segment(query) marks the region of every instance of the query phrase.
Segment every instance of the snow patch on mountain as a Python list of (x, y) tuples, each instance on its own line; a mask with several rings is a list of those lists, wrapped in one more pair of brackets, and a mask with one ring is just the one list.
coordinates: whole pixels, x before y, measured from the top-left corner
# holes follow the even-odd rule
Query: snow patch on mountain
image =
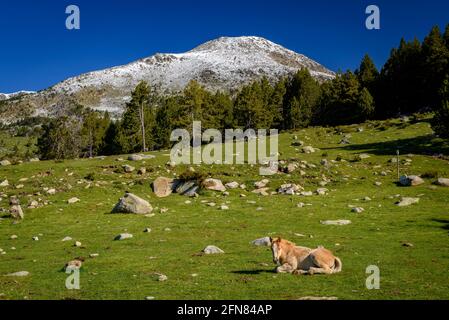
[(183, 53), (163, 54), (159, 53), (122, 66), (91, 72), (65, 80), (48, 89), (30, 96), (28, 103), (23, 103), (22, 107), (32, 112), (36, 115), (47, 114), (60, 114), (70, 101), (74, 101), (84, 106), (103, 111), (107, 111), (114, 115), (120, 115), (130, 97), (131, 92), (140, 81), (146, 81), (158, 92), (164, 94), (180, 92), (191, 80), (195, 80), (208, 89), (214, 91), (219, 90), (234, 93), (244, 85), (266, 76), (272, 83), (285, 76), (290, 75), (306, 67), (317, 80), (324, 81), (334, 78), (335, 74), (310, 58), (285, 48), (261, 37), (247, 36), (244, 37), (224, 37), (204, 43), (190, 51)]
[(2, 100), (6, 100), (14, 98), (21, 96), (28, 95), (36, 93), (35, 91), (20, 91), (16, 92), (7, 94), (5, 93), (0, 93), (0, 101)]
[(140, 81), (144, 80), (163, 90), (175, 92), (183, 89), (190, 80), (196, 80), (210, 89), (231, 91), (237, 89), (242, 85), (262, 76), (266, 76), (271, 79), (275, 79), (303, 68), (308, 68), (313, 76), (321, 80), (326, 80), (334, 77), (334, 73), (312, 60), (265, 39), (257, 37), (224, 37), (206, 43), (186, 53), (176, 54), (156, 54), (152, 56), (126, 65), (88, 73), (67, 80), (56, 85), (52, 89), (58, 92), (73, 93), (87, 87), (110, 87), (127, 91), (132, 90)]

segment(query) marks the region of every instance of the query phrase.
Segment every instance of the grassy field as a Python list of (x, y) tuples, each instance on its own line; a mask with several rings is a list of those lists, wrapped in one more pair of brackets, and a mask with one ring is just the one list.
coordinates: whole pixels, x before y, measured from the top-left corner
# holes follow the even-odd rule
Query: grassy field
[[(0, 224), (0, 247), (7, 253), (0, 256), (0, 299), (144, 299), (149, 296), (160, 299), (298, 299), (305, 296), (332, 296), (341, 299), (449, 299), (449, 188), (431, 186), (435, 178), (427, 178), (425, 184), (417, 187), (397, 187), (396, 165), (388, 162), (399, 148), (402, 160), (411, 159), (410, 166), (400, 165), (401, 174), (449, 177), (449, 162), (432, 154), (449, 154), (449, 147), (440, 140), (432, 138), (428, 122), (403, 122), (395, 120), (387, 122), (375, 122), (341, 128), (340, 132), (332, 128), (312, 128), (293, 133), (283, 133), (280, 138), (281, 159), (291, 162), (304, 160), (317, 167), (304, 169), (307, 175), (301, 176), (298, 170), (290, 175), (282, 174), (271, 177), (269, 186), (272, 191), (287, 181), (300, 184), (308, 191), (316, 191), (324, 176), (330, 179), (328, 195), (307, 197), (278, 195), (260, 196), (251, 193), (255, 181), (261, 180), (257, 166), (203, 166), (194, 168), (227, 183), (235, 180), (248, 186), (248, 191), (230, 190), (229, 196), (207, 191), (187, 205), (186, 198), (175, 194), (161, 200), (155, 197), (150, 187), (151, 182), (159, 176), (179, 175), (187, 169), (185, 165), (167, 171), (168, 152), (154, 152), (157, 158), (140, 162), (120, 162), (114, 157), (57, 162), (51, 161), (0, 167), (0, 182), (7, 178), (10, 186), (0, 188), (1, 200), (0, 207), (7, 210), (9, 196), (18, 195), (25, 212), (25, 219), (15, 225), (4, 210)], [(251, 240), (270, 235), (284, 237), (300, 245), (312, 247), (322, 245), (334, 251), (343, 261), (343, 272), (332, 276), (296, 276), (275, 274), (270, 248), (251, 246)], [(112, 208), (125, 191), (129, 191), (149, 201), (155, 209), (153, 217), (110, 214)], [(87, 257), (81, 272), (81, 290), (70, 291), (65, 288), (64, 264), (77, 257)], [(381, 273), (380, 290), (366, 290), (366, 267), (377, 264)], [(321, 149), (313, 154), (304, 154), (291, 145), (295, 134), (308, 145)], [(145, 176), (113, 172), (126, 163), (149, 170)], [(420, 203), (409, 207), (396, 207), (399, 196), (420, 197)], [(215, 245), (224, 250), (226, 254), (205, 256), (198, 254), (208, 245)], [(352, 224), (344, 226), (322, 226), (321, 220), (350, 219)], [(37, 209), (25, 209), (31, 199), (49, 203)], [(125, 232), (132, 233), (135, 238), (125, 241), (114, 241), (115, 236)], [(17, 271), (29, 271), (31, 275), (21, 278), (4, 276)], [(351, 145), (339, 145), (344, 134), (352, 134)], [(347, 160), (332, 162), (329, 168), (320, 164), (321, 158)], [(350, 205), (363, 207), (366, 211), (360, 214), (351, 212)], [(166, 274), (169, 280), (160, 283), (154, 273)], [(48, 195), (42, 190), (46, 187), (59, 191), (54, 195)], [(371, 158), (358, 161), (356, 156), (366, 152)], [(71, 197), (78, 197), (81, 201), (75, 204), (66, 204)], [(218, 206), (227, 203), (229, 211), (218, 210)], [(217, 203), (217, 207), (206, 206), (205, 200)], [(82, 247), (74, 247), (75, 240), (82, 242)], [(296, 205), (301, 202), (311, 204), (301, 208)], [(88, 258), (91, 253), (99, 253), (97, 258)], [(167, 208), (168, 212), (162, 213), (156, 208)], [(152, 228), (152, 233), (144, 233), (144, 228)], [(68, 235), (73, 241), (61, 242)], [(32, 240), (37, 235), (40, 241)]]

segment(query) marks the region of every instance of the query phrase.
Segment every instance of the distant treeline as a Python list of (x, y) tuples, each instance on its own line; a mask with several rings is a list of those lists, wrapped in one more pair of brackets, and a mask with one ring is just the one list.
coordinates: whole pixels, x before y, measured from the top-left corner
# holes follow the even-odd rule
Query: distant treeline
[(113, 122), (107, 113), (101, 113), (77, 106), (72, 114), (51, 120), (43, 126), (38, 142), (40, 157), (47, 159), (54, 159), (129, 153), (166, 148), (172, 146), (169, 140), (171, 131), (178, 128), (190, 129), (194, 120), (201, 121), (203, 129), (212, 128), (223, 130), (229, 128), (238, 128), (294, 130), (312, 125), (332, 126), (357, 123), (372, 119), (384, 119), (424, 111), (434, 111), (436, 115), (433, 124), (434, 130), (442, 136), (449, 138), (449, 24), (443, 33), (435, 26), (422, 43), (416, 39), (408, 43), (402, 38), (398, 48), (394, 48), (383, 68), (379, 72), (369, 55), (365, 56), (357, 70), (338, 73), (334, 79), (320, 84), (304, 69), (273, 84), (265, 78), (245, 86), (234, 96), (221, 92), (210, 92), (194, 81), (190, 82), (181, 94), (169, 96), (158, 96), (147, 83), (143, 82), (136, 87), (121, 119)]

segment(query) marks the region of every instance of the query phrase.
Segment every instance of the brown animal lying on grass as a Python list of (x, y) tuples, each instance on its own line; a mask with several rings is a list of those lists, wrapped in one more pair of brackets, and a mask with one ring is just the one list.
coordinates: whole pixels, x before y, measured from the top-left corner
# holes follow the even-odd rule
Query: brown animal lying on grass
[(281, 273), (289, 273), (297, 275), (302, 275), (307, 274), (311, 275), (316, 274), (330, 274), (337, 273), (342, 271), (342, 263), (340, 259), (334, 256), (332, 252), (322, 247), (315, 249), (297, 246), (292, 242), (279, 238), (270, 239), (273, 256), (273, 262), (277, 265), (276, 272)]

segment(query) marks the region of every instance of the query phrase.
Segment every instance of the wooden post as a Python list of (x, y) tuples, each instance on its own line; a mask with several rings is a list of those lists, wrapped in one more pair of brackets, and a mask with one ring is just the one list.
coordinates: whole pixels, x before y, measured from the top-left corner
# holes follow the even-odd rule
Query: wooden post
[(397, 172), (398, 182), (400, 179), (400, 160), (399, 156), (400, 154), (399, 150), (397, 150)]

